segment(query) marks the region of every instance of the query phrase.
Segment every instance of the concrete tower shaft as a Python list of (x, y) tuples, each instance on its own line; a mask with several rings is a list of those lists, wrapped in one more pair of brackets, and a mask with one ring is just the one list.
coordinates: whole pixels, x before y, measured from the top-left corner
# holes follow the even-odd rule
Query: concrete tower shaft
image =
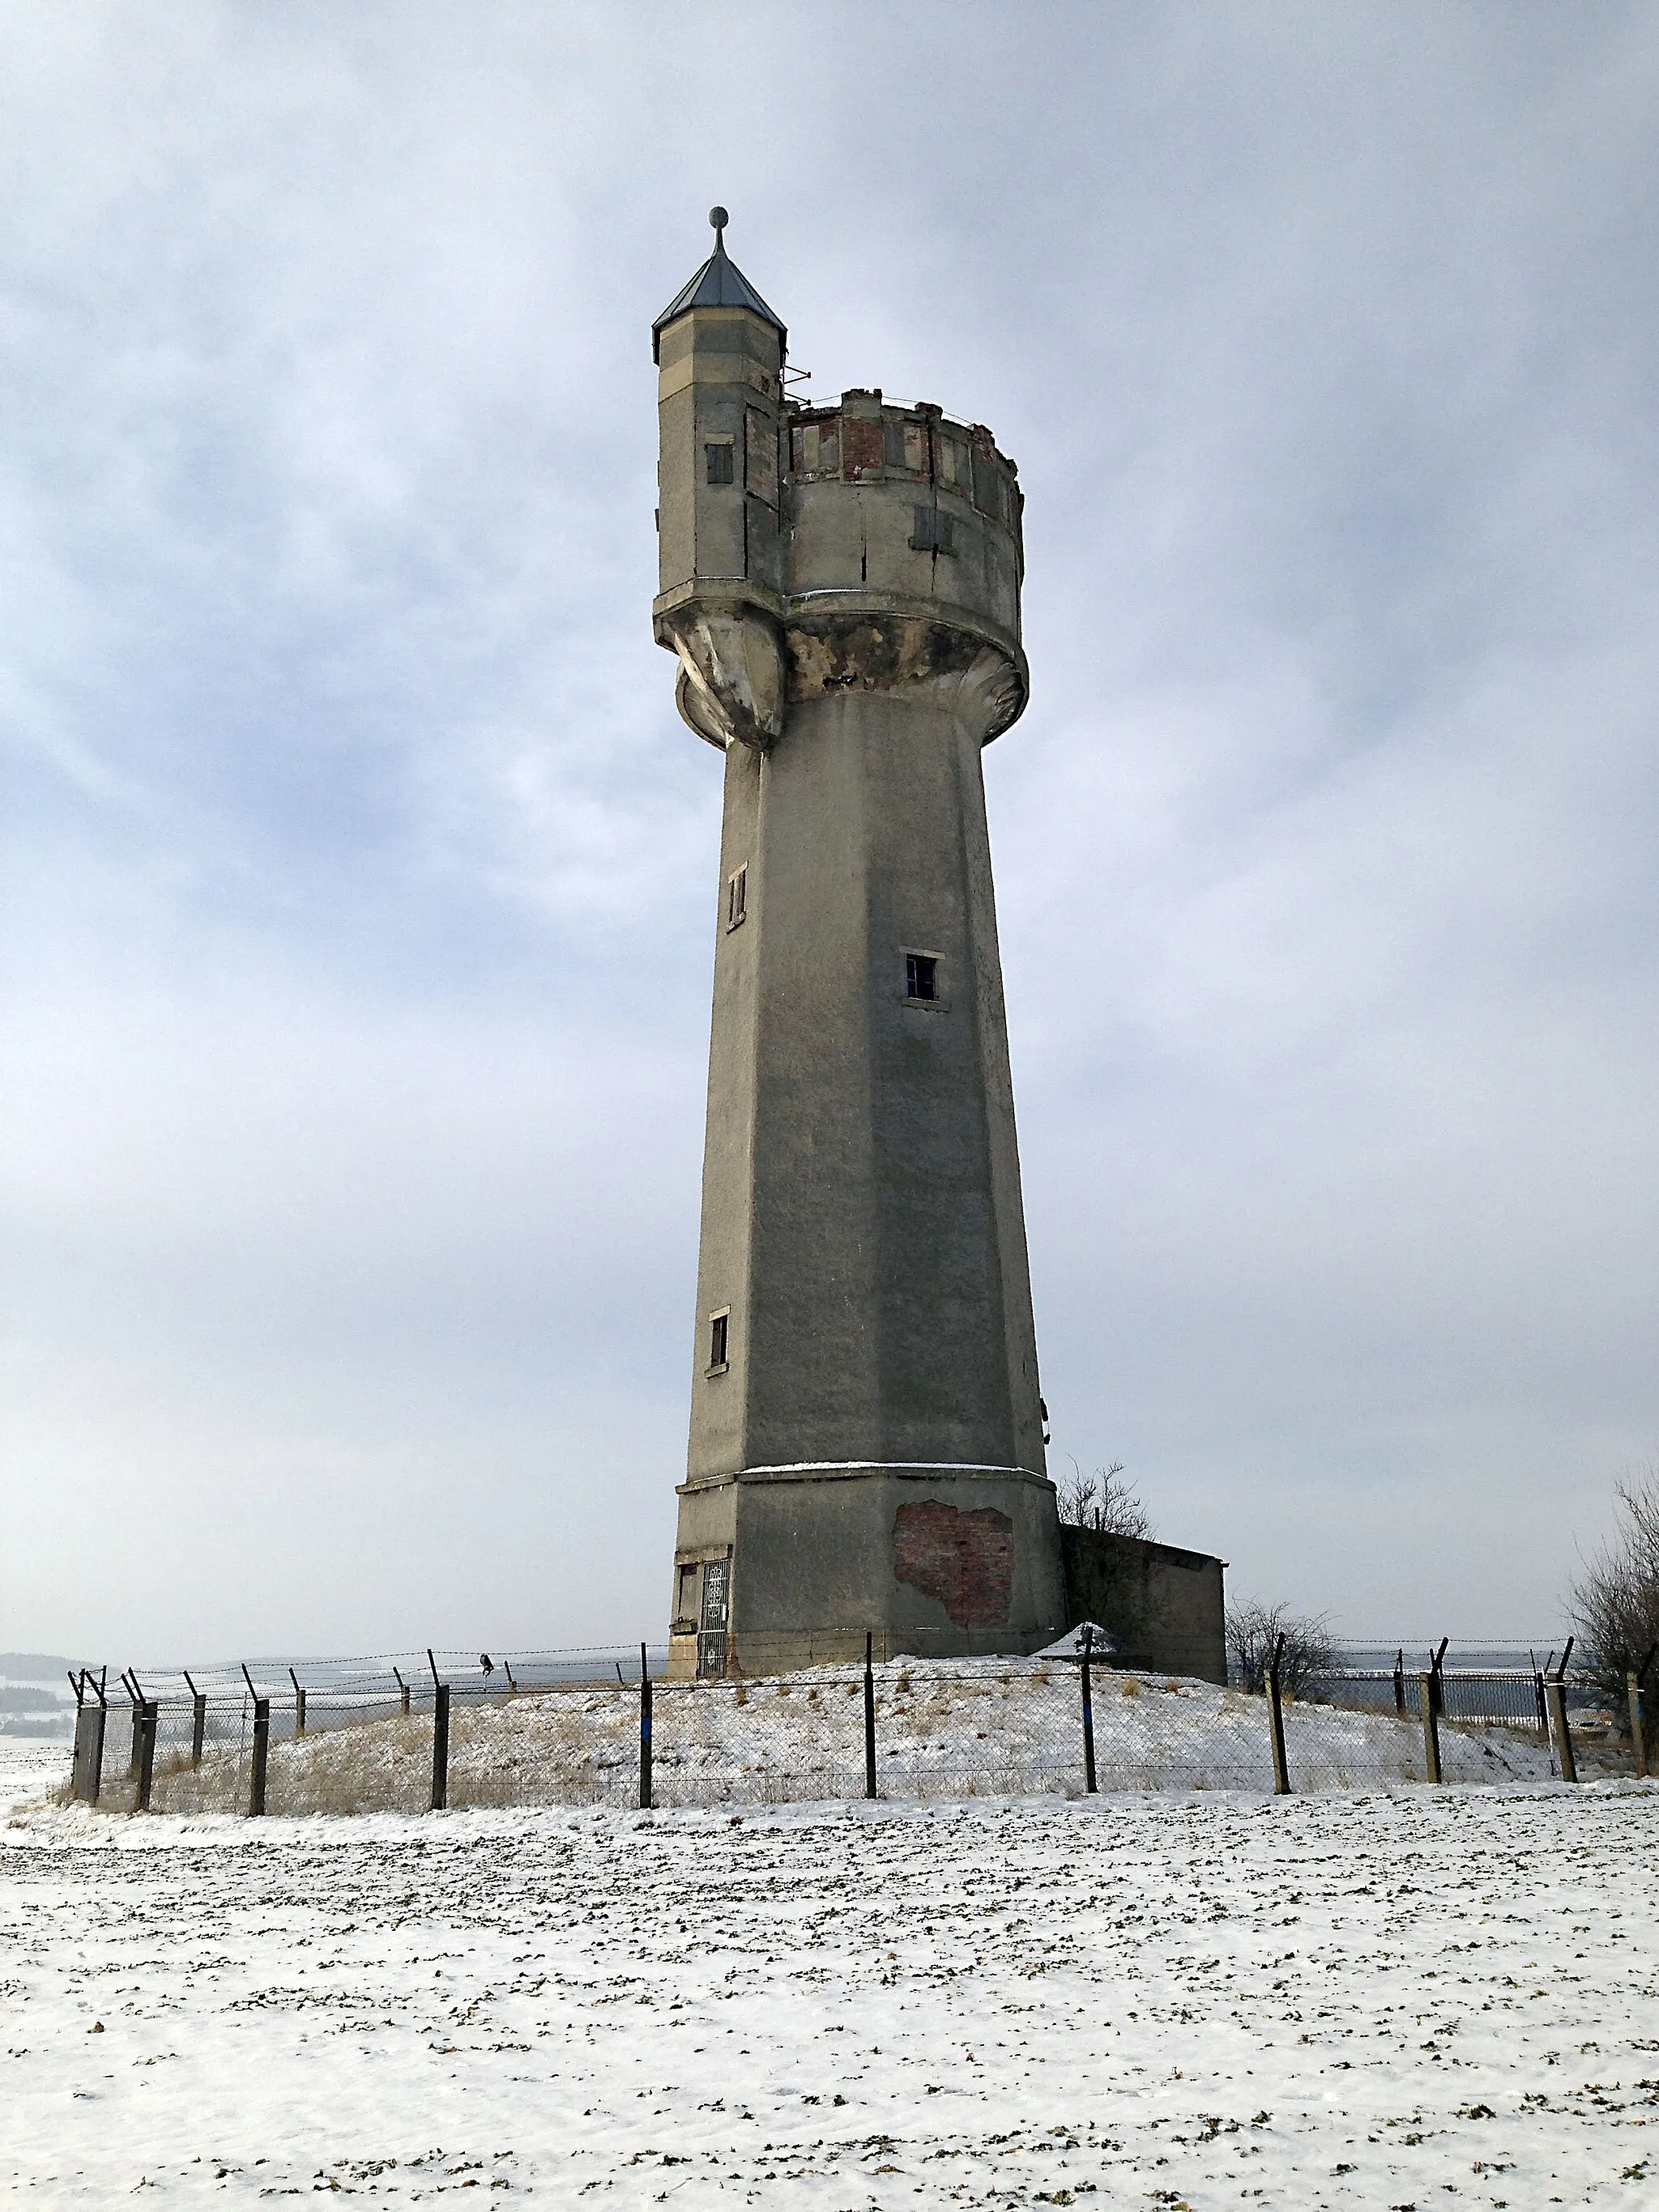
[(984, 430), (856, 391), (829, 407), (782, 401), (783, 330), (763, 304), (726, 304), (740, 278), (720, 249), (659, 324), (662, 573), (655, 635), (678, 655), (680, 711), (726, 761), (690, 1443), (676, 1569), (676, 1666), (755, 1670), (860, 1647), (866, 1629), (889, 1650), (1026, 1650), (1059, 1632), (1063, 1603), (1054, 1492), (1047, 1479), (980, 750), (1024, 708), (1028, 676), (1019, 641), (1020, 497), (1015, 471)]

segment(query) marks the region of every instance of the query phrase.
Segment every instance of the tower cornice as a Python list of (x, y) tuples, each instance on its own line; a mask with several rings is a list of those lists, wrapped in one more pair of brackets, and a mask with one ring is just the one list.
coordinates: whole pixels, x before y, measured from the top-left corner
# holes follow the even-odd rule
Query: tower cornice
[(1018, 635), (979, 611), (944, 600), (915, 595), (823, 589), (789, 596), (784, 629), (787, 701), (791, 706), (854, 690), (933, 696), (961, 715), (983, 745), (1005, 732), (1023, 713), (1029, 698), (1029, 665)]

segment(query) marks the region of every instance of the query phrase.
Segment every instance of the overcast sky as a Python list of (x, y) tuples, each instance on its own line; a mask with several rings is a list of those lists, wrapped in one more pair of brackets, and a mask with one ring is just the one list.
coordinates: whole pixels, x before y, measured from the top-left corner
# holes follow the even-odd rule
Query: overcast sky
[(1222, 1553), (1232, 1590), (1325, 1610), (1348, 1633), (1553, 1636), (1576, 1556), (1607, 1528), (1612, 1481), (1659, 1446), (1656, 910), (1659, 16), (1644, 5), (1425, 4), (683, 5), (11, 0), (0, 21), (0, 723), (3, 727), (4, 1444), (0, 1641), (100, 1660), (575, 1644), (663, 1632), (687, 1409), (720, 779), (649, 635), (656, 426), (649, 323), (708, 252), (710, 201), (820, 398), (858, 384), (991, 424), (1025, 484), (1031, 708), (986, 758), (1051, 1464), (1125, 1462), (1166, 1540)]

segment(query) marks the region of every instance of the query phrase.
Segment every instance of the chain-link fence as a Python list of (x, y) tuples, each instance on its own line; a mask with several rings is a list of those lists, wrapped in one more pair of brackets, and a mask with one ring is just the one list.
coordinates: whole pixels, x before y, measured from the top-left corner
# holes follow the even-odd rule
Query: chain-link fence
[(1349, 1643), (1335, 1644), (1330, 1662), (1316, 1666), (1308, 1693), (1327, 1703), (1364, 1710), (1392, 1710), (1401, 1714), (1415, 1710), (1413, 1685), (1425, 1672), (1437, 1678), (1442, 1709), (1449, 1718), (1477, 1725), (1509, 1726), (1543, 1736), (1548, 1733), (1546, 1683), (1560, 1672), (1570, 1709), (1583, 1730), (1607, 1732), (1613, 1723), (1593, 1680), (1568, 1668), (1571, 1644), (1563, 1651), (1515, 1643), (1455, 1644), (1449, 1638), (1437, 1644), (1389, 1647)]
[(1397, 1723), (1415, 1723), (1421, 1741), (1414, 1756), (1398, 1731), (1370, 1746), (1374, 1778), (1453, 1782), (1500, 1779), (1544, 1761), (1550, 1774), (1573, 1782), (1579, 1773), (1647, 1773), (1647, 1745), (1641, 1682), (1632, 1677), (1624, 1710), (1608, 1711), (1593, 1679), (1570, 1672), (1571, 1641), (1559, 1653), (1517, 1644), (1453, 1644), (1449, 1638), (1432, 1646), (1339, 1646), (1304, 1675), (1296, 1698), (1270, 1681), (1263, 1688), (1281, 1709), (1277, 1787), (1296, 1787), (1294, 1747), (1306, 1740), (1321, 1711), (1393, 1717)]
[(861, 1797), (924, 1798), (1042, 1792), (1352, 1790), (1645, 1771), (1646, 1729), (1633, 1689), (1628, 1748), (1597, 1730), (1560, 1669), (1448, 1667), (1445, 1649), (1322, 1673), (1293, 1697), (1272, 1672), (1262, 1692), (1110, 1668), (1094, 1657), (878, 1659), (872, 1640), (866, 1661), (740, 1680), (665, 1678), (661, 1651), (609, 1650), (472, 1656), (436, 1652), (392, 1658), (82, 1678), (70, 1794), (107, 1810), (189, 1814), (339, 1814), (516, 1805), (703, 1805)]

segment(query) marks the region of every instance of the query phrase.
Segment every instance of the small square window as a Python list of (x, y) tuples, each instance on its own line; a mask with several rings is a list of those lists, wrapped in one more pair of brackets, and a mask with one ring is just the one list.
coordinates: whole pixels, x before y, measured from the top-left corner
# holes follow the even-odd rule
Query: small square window
[(726, 926), (728, 932), (736, 928), (743, 923), (746, 916), (746, 863), (728, 878), (727, 888)]
[(936, 1002), (939, 998), (937, 957), (919, 953), (906, 953), (905, 960), (906, 998), (914, 1001)]
[(708, 1371), (712, 1374), (725, 1371), (728, 1365), (729, 1330), (729, 1309), (710, 1316)]
[(734, 447), (732, 441), (708, 442), (705, 446), (707, 483), (710, 485), (729, 485), (734, 483)]

